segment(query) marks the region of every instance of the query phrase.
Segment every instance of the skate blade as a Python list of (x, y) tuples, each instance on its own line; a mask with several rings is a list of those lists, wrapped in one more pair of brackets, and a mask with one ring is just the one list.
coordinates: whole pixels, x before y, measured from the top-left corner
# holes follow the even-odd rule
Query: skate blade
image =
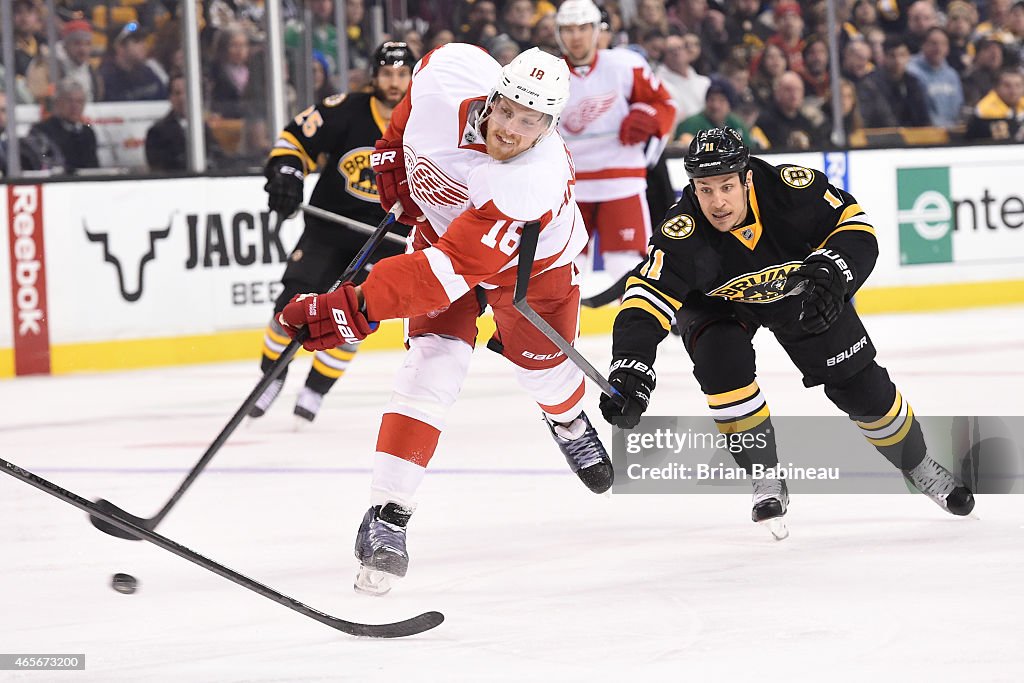
[(355, 580), (353, 587), (356, 592), (367, 595), (378, 596), (382, 596), (391, 591), (390, 575), (382, 571), (361, 566)]
[(777, 517), (761, 521), (759, 524), (766, 527), (772, 535), (776, 541), (785, 540), (789, 535), (789, 531), (783, 517)]
[(293, 432), (302, 432), (306, 431), (310, 429), (312, 425), (311, 421), (304, 418), (296, 415), (293, 422)]

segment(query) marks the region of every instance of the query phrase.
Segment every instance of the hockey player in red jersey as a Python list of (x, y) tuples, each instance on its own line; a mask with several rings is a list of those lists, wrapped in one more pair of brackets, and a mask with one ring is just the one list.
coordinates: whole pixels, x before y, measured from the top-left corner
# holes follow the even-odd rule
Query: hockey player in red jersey
[(487, 345), (513, 362), (519, 384), (538, 403), (554, 439), (573, 470), (591, 491), (602, 493), (612, 486), (611, 460), (582, 409), (584, 374), (512, 307), (520, 235), (526, 223), (539, 222), (540, 232), (529, 287), (528, 303), (565, 338), (573, 341), (578, 330), (579, 293), (574, 260), (588, 240), (574, 196), (575, 178), (571, 158), (555, 128), (569, 94), (569, 73), (564, 61), (533, 48), (503, 68), (476, 46), (450, 43), (429, 53), (417, 64), (409, 92), (396, 109), (372, 159), (383, 206), (402, 202), (401, 220), (417, 228), (412, 252), (379, 261), (361, 286), (348, 283), (329, 294), (296, 296), (284, 309), (280, 321), (291, 334), (302, 325), (309, 325), (308, 349), (329, 348), (370, 335), (377, 320), (408, 318), (408, 354), (397, 375), (394, 392), (382, 419), (377, 444), (369, 508), (358, 531), (355, 552), (361, 564), (356, 589), (379, 594), (388, 591), (388, 576), (405, 576), (408, 564), (405, 536), (417, 489), (436, 447), (447, 412), (461, 389), (477, 334), (476, 320), (486, 303), (493, 308), (497, 331)]
[(596, 278), (597, 288), (585, 282), (584, 289), (601, 303), (622, 294), (625, 276), (645, 253), (651, 225), (645, 191), (648, 144), (653, 142), (657, 152), (664, 148), (661, 139), (671, 132), (676, 108), (669, 94), (640, 55), (625, 49), (597, 49), (601, 20), (599, 8), (590, 0), (564, 0), (556, 15), (558, 41), (571, 72), (571, 94), (558, 127), (572, 154), (577, 172), (577, 196), (588, 232), (597, 234), (598, 251), (604, 266), (605, 276)]

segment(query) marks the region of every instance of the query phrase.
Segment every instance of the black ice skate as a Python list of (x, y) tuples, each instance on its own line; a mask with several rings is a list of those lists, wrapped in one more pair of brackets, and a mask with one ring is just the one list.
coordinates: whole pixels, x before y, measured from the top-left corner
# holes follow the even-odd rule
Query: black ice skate
[(975, 501), (973, 494), (967, 486), (949, 471), (930, 456), (926, 455), (922, 462), (912, 469), (904, 472), (906, 479), (938, 505), (953, 515), (963, 516), (970, 514), (973, 510)]
[(299, 426), (303, 426), (304, 423), (311, 423), (316, 417), (321, 407), (324, 395), (313, 390), (308, 387), (303, 387), (298, 396), (294, 410), (294, 414), (298, 419)]
[(355, 544), (355, 555), (361, 565), (354, 584), (355, 591), (375, 595), (383, 595), (391, 590), (390, 576), (404, 577), (407, 571), (409, 559), (406, 547), (406, 527), (413, 511), (392, 501), (382, 506), (374, 506), (368, 509), (359, 527)]
[(545, 420), (555, 440), (566, 459), (571, 469), (592, 492), (600, 494), (609, 490), (612, 485), (614, 476), (611, 460), (597, 433), (584, 412), (580, 414), (574, 421), (566, 425), (552, 422), (545, 415)]
[(278, 377), (267, 387), (257, 400), (255, 404), (250, 410), (248, 414), (250, 418), (258, 418), (264, 415), (280, 393), (284, 383), (284, 379)]
[(753, 480), (752, 512), (751, 514), (753, 522), (765, 524), (776, 540), (782, 540), (788, 537), (789, 533), (783, 518), (787, 511), (789, 500), (787, 482), (783, 479), (761, 477)]

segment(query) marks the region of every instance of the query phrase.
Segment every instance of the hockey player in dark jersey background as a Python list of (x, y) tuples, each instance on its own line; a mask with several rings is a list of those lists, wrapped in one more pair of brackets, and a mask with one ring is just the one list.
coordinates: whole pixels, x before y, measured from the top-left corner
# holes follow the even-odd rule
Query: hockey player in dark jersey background
[[(876, 350), (850, 300), (871, 272), (879, 252), (873, 228), (853, 196), (835, 187), (818, 171), (791, 165), (774, 166), (750, 155), (739, 134), (728, 127), (701, 131), (691, 143), (683, 164), (691, 181), (650, 240), (649, 256), (633, 270), (613, 330), (613, 358), (609, 380), (624, 395), (624, 402), (601, 396), (601, 408), (606, 420), (623, 429), (637, 426), (657, 381), (654, 366), (657, 348), (675, 318), (697, 379), (721, 433), (753, 435), (746, 443), (767, 445), (733, 455), (750, 476), (753, 463), (769, 467), (779, 464), (768, 404), (757, 384), (752, 337), (761, 326), (771, 331), (803, 375), (805, 387), (824, 386), (825, 395), (854, 421), (866, 439), (916, 486), (953, 515), (967, 515), (974, 507), (973, 495), (960, 480), (930, 457), (919, 425), (910, 406), (875, 359)], [(783, 479), (753, 478), (753, 520), (772, 521), (772, 532), (780, 539), (787, 533), (781, 519), (788, 506), (788, 490)]]
[[(317, 168), (317, 161), (323, 154), (326, 159), (309, 204), (372, 226), (385, 218), (369, 158), (377, 139), (385, 132), (393, 109), (407, 92), (416, 57), (405, 43), (388, 41), (377, 47), (372, 64), (373, 93), (335, 94), (301, 112), (281, 132), (269, 156), (265, 170), (269, 209), (284, 218), (294, 214), (302, 202), (305, 176)], [(264, 335), (261, 369), (266, 372), (290, 341), (277, 321), (277, 315), (296, 293), (327, 290), (367, 240), (368, 235), (306, 214), (305, 229), (289, 259), (282, 280), (283, 287)], [(316, 353), (304, 387), (300, 390), (294, 411), (300, 419), (312, 421), (319, 410), (324, 396), (344, 372), (358, 349), (355, 344), (346, 344)], [(286, 372), (266, 389), (250, 412), (251, 417), (261, 417), (282, 390)], [(370, 263), (402, 252), (401, 246), (384, 241), (373, 256)], [(394, 229), (405, 235), (409, 229), (396, 223)], [(358, 283), (365, 279), (365, 271), (354, 279)]]

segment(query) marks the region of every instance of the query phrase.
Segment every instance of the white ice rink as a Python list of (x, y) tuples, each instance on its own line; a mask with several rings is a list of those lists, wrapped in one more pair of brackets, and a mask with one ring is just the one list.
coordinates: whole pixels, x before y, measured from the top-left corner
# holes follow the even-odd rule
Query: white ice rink
[[(282, 396), (266, 418), (243, 425), (157, 530), (185, 545), (323, 611), (353, 621), (384, 622), (440, 609), (448, 620), (434, 631), (404, 640), (380, 641), (347, 637), (148, 544), (118, 540), (92, 529), (82, 512), (8, 476), (0, 477), (0, 653), (85, 653), (85, 672), (0, 673), (0, 680), (64, 681), (683, 681), (1020, 681), (1024, 676), (1024, 500), (1019, 496), (981, 496), (973, 519), (951, 518), (921, 496), (794, 496), (788, 516), (791, 538), (779, 544), (750, 521), (748, 495), (593, 496), (574, 478), (502, 359), (481, 347), (420, 495), (420, 506), (409, 527), (411, 573), (384, 599), (353, 594), (353, 536), (368, 502), (369, 469), (380, 409), (388, 397), (398, 353), (363, 354), (336, 388), (313, 428), (294, 433), (291, 409), (309, 359), (297, 360)], [(90, 499), (104, 497), (145, 518), (160, 508), (258, 379), (253, 362), (0, 382), (2, 456)], [(866, 319), (885, 366), (919, 415), (1008, 415), (1022, 412), (1024, 307), (930, 315), (874, 316)], [(838, 415), (819, 389), (806, 391), (781, 350), (759, 333), (759, 382), (775, 415)], [(661, 348), (652, 414), (701, 414), (706, 408), (680, 343), (672, 338)], [(600, 368), (607, 367), (611, 344), (604, 338), (585, 338), (578, 347)], [(116, 594), (108, 585), (113, 572), (129, 572), (141, 581), (135, 595)], [(588, 389), (588, 414), (599, 423), (595, 389)]]

